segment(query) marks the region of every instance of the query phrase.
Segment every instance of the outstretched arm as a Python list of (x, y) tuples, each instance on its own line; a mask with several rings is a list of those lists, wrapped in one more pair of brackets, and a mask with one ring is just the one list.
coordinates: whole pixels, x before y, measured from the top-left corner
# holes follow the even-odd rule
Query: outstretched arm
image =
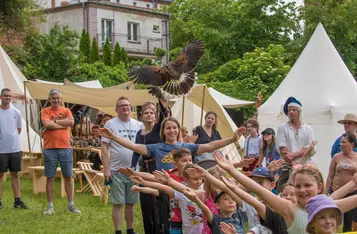
[[(153, 172), (154, 175), (156, 180), (159, 181), (159, 182), (169, 186), (175, 190), (181, 193), (185, 193), (184, 192), (187, 188), (186, 186), (176, 181), (169, 177), (168, 173), (164, 170), (160, 171), (157, 170)], [(202, 192), (195, 190), (193, 190), (198, 196), (201, 200), (204, 200), (204, 195)]]
[(255, 208), (255, 209), (259, 215), (259, 216), (265, 220), (266, 213), (266, 209), (265, 205), (258, 201), (256, 198), (244, 191), (242, 189), (235, 185), (231, 183), (224, 177), (222, 177), (222, 180), (227, 187), (232, 191), (240, 198), (246, 202), (250, 205)]
[(147, 172), (143, 172), (135, 171), (131, 168), (128, 167), (124, 168), (119, 168), (118, 171), (123, 174), (129, 177), (133, 176), (132, 175), (141, 177), (142, 178), (147, 181), (155, 182), (159, 182), (155, 179), (154, 175)]
[(205, 144), (200, 144), (197, 151), (197, 154), (200, 154), (208, 152), (212, 152), (217, 149), (219, 149), (228, 145), (235, 142), (236, 141), (243, 135), (246, 130), (246, 128), (244, 127), (239, 127), (241, 128), (237, 129), (233, 135), (233, 137), (224, 139), (222, 140), (213, 141), (209, 143)]
[(220, 155), (214, 155), (219, 166), (224, 169), (229, 173), (241, 184), (249, 190), (253, 192), (275, 211), (282, 215), (288, 227), (291, 226), (295, 217), (296, 210), (296, 206), (292, 203), (288, 201), (274, 195), (274, 194), (262, 187), (254, 181), (236, 170), (229, 162)]
[(140, 187), (136, 185), (135, 185), (133, 186), (132, 186), (131, 190), (133, 191), (137, 191), (141, 193), (150, 194), (155, 196), (159, 196), (159, 191), (156, 189), (154, 189), (146, 187)]
[(342, 209), (343, 213), (345, 213), (357, 207), (357, 195), (354, 195), (343, 199), (337, 200), (335, 200), (336, 205)]
[[(192, 176), (203, 177), (208, 181), (209, 181), (216, 187), (220, 190), (225, 192), (231, 196), (233, 200), (238, 204), (236, 205), (242, 206), (242, 200), (233, 192), (220, 180), (211, 175), (211, 174), (204, 169), (200, 167), (197, 165), (195, 165), (194, 168), (190, 168), (186, 170), (189, 175)], [(215, 152), (214, 150), (213, 154), (217, 154), (216, 150)]]
[(139, 184), (145, 187), (148, 187), (159, 190), (165, 193), (171, 197), (175, 197), (175, 195), (174, 191), (171, 187), (155, 182), (151, 182), (143, 180), (141, 177), (137, 176), (131, 176), (130, 178), (134, 183)]
[(211, 211), (198, 197), (194, 190), (190, 189), (191, 188), (186, 188), (183, 192), (184, 195), (192, 201), (196, 203), (197, 205), (201, 210), (203, 214), (206, 218), (209, 223), (212, 223), (213, 217), (213, 215)]
[(101, 136), (112, 140), (126, 148), (127, 148), (142, 155), (146, 155), (148, 154), (146, 146), (141, 144), (136, 144), (127, 139), (117, 136), (111, 131), (107, 128), (101, 128), (98, 130), (98, 134)]

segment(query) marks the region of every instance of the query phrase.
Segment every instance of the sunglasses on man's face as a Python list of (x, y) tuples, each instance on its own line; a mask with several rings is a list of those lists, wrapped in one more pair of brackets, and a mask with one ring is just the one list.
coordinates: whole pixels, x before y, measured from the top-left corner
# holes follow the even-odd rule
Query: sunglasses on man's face
[(344, 122), (345, 125), (352, 125), (356, 123), (353, 122)]

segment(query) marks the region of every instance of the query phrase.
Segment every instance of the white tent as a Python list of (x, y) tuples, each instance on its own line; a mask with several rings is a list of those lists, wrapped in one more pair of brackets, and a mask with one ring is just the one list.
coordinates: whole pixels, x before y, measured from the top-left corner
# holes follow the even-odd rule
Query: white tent
[(209, 91), (213, 98), (222, 106), (226, 108), (236, 108), (252, 104), (256, 103), (255, 102), (242, 100), (231, 97), (219, 92), (213, 88), (208, 88)]
[[(230, 137), (237, 128), (235, 124), (229, 115), (223, 107), (223, 105), (232, 106), (243, 106), (255, 103), (236, 99), (225, 95), (211, 88), (207, 89), (208, 91), (205, 92), (205, 100), (203, 100), (203, 90), (204, 86), (199, 85), (194, 87), (192, 91), (185, 99), (185, 103), (183, 105), (183, 97), (178, 98), (175, 103), (171, 108), (172, 112), (172, 116), (174, 117), (187, 128), (188, 132), (192, 132), (192, 129), (197, 126), (201, 124), (201, 111), (202, 103), (204, 104), (203, 119), (207, 111), (212, 111), (216, 112), (218, 116), (217, 121), (218, 129), (223, 139), (224, 138)], [(231, 144), (223, 149), (224, 154), (228, 154), (232, 161), (240, 161), (240, 156), (234, 144)], [(239, 141), (240, 146), (243, 147), (244, 143), (244, 137), (241, 137)], [(184, 118), (182, 122), (182, 114), (184, 114)]]
[[(10, 89), (14, 95), (14, 97), (12, 105), (21, 111), (22, 118), (22, 122), (23, 128), (20, 136), (21, 142), (21, 148), (23, 152), (29, 152), (28, 141), (26, 129), (26, 114), (24, 102), (24, 84), (23, 82), (27, 80), (21, 72), (6, 53), (0, 45), (0, 90), (6, 87)], [(41, 141), (40, 137), (30, 126), (29, 128), (30, 144), (31, 152), (36, 153), (41, 153), (41, 148), (40, 143)], [(36, 119), (36, 115), (33, 114), (37, 113), (35, 102), (31, 104), (33, 112), (28, 111), (29, 117), (31, 114), (33, 119)], [(31, 98), (29, 92), (27, 92), (27, 99)]]
[(346, 113), (357, 111), (357, 87), (356, 82), (336, 50), (321, 24), (319, 24), (304, 50), (287, 76), (276, 90), (271, 96), (258, 110), (258, 120), (261, 125), (261, 129), (267, 127), (271, 127), (275, 128), (288, 120), (283, 111), (283, 107), (284, 103), (289, 96), (293, 96), (302, 102), (303, 108), (303, 122), (311, 125), (314, 131), (315, 138), (319, 142), (316, 147), (317, 153), (313, 156), (313, 161), (316, 162), (326, 178), (330, 161), (330, 154), (332, 145), (336, 138), (344, 132), (342, 125), (337, 123), (338, 120), (343, 119)]
[(103, 88), (99, 80), (95, 80), (82, 82), (78, 82), (74, 83), (70, 82), (67, 80), (64, 81), (64, 83), (54, 82), (46, 81), (38, 79), (36, 79), (37, 82), (49, 84), (58, 85), (66, 85), (67, 83), (70, 84), (74, 84), (78, 85), (82, 87), (91, 88)]

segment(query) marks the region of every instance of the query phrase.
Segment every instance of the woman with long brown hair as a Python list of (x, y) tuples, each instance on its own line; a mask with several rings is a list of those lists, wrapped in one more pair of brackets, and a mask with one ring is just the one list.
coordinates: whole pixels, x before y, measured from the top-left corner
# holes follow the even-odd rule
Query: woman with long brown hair
[[(204, 125), (195, 127), (193, 130), (193, 134), (191, 142), (197, 144), (205, 144), (216, 140), (220, 140), (222, 139), (217, 129), (217, 115), (214, 111), (210, 111), (206, 113), (205, 117), (205, 121)], [(195, 163), (206, 169), (207, 169), (216, 165), (214, 157), (211, 152), (206, 152), (208, 153), (199, 154), (195, 155), (193, 159)]]

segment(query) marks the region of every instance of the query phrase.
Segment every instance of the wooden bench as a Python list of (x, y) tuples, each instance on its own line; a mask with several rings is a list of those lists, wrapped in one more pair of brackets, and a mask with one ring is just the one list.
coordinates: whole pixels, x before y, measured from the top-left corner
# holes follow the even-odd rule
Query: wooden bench
[[(33, 190), (34, 194), (43, 193), (47, 192), (46, 191), (46, 178), (44, 175), (44, 166), (34, 166), (32, 167), (27, 167), (32, 171), (32, 175), (33, 181), (32, 180), (33, 186)], [(56, 177), (59, 178), (60, 176), (61, 180), (61, 197), (66, 197), (66, 194), (64, 184), (64, 177), (63, 177), (61, 172), (61, 168), (57, 168), (56, 173)], [(78, 172), (78, 168), (73, 168), (73, 169), (74, 174), (77, 170)], [(71, 181), (74, 187), (74, 181), (72, 176)]]

